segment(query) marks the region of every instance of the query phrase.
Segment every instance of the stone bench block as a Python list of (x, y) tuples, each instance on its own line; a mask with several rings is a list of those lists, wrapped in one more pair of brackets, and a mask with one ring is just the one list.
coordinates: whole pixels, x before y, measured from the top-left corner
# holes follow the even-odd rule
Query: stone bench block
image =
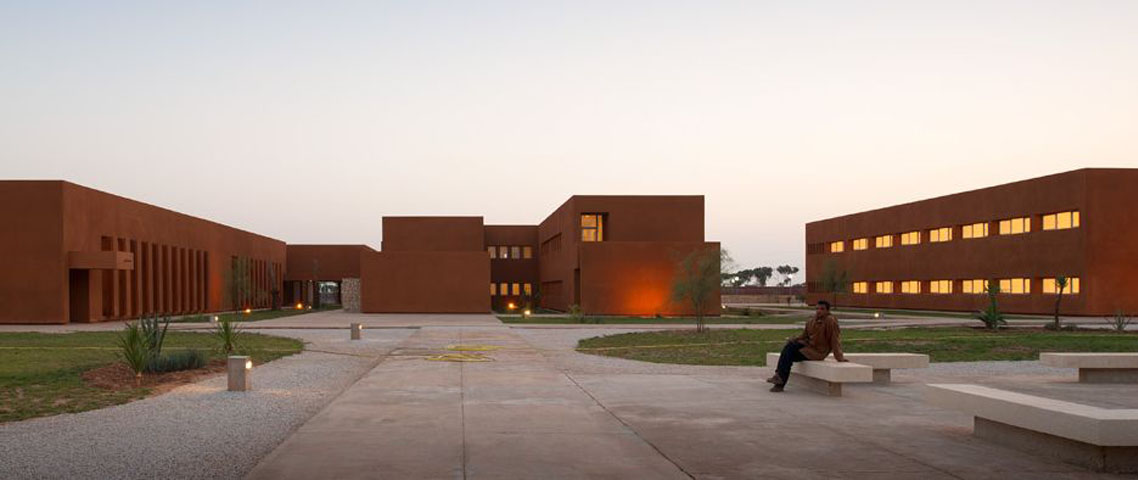
[[(792, 368), (792, 374), (800, 376), (803, 384), (812, 389), (833, 396), (841, 396), (841, 385), (845, 383), (868, 383), (873, 381), (873, 370), (870, 366), (849, 362), (842, 363), (831, 360), (823, 361), (808, 361), (796, 362)], [(768, 352), (766, 360), (768, 365), (772, 367), (776, 365), (780, 354), (775, 352)]]
[(1138, 383), (1138, 353), (1040, 353), (1040, 362), (1045, 365), (1060, 368), (1076, 368), (1079, 372), (1079, 382), (1084, 383)]

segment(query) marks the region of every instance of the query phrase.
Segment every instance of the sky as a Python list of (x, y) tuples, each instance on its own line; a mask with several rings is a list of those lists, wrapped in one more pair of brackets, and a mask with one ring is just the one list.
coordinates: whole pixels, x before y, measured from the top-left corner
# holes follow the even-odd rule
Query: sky
[(723, 242), (740, 267), (803, 265), (805, 222), (1084, 167), (1138, 167), (1138, 1), (653, 1), (69, 2), (0, 0), (0, 179), (62, 179), (295, 243), (363, 243), (379, 248), (383, 215), (483, 215), (487, 224), (537, 224), (572, 194), (697, 194), (706, 196), (706, 239)]

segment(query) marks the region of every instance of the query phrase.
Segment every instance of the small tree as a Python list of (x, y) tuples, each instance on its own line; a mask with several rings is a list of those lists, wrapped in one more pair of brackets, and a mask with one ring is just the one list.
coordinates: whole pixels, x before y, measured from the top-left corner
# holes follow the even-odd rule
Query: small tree
[(772, 277), (774, 272), (772, 268), (764, 266), (765, 267), (759, 267), (754, 269), (754, 275), (757, 281), (759, 286), (766, 287), (768, 280)]
[(1059, 315), (1061, 302), (1064, 291), (1067, 287), (1069, 280), (1065, 276), (1060, 276), (1055, 279), (1057, 291), (1055, 306), (1054, 320), (1052, 326), (1053, 330), (1060, 330), (1061, 324)]
[(831, 306), (837, 306), (837, 294), (846, 292), (850, 283), (848, 273), (844, 270), (839, 270), (835, 261), (828, 261), (821, 279), (821, 286), (824, 293), (831, 293)]
[(245, 307), (244, 302), (249, 301), (251, 280), (250, 271), (250, 262), (249, 258), (233, 256), (231, 260), (230, 268), (226, 273), (227, 290), (230, 296), (230, 302), (232, 310), (241, 310)]
[(977, 318), (983, 322), (987, 328), (994, 330), (998, 329), (1007, 324), (1002, 313), (999, 311), (997, 297), (1000, 292), (999, 283), (992, 281), (988, 281), (985, 289), (989, 301), (987, 309), (978, 312)]
[(687, 302), (691, 306), (696, 318), (696, 332), (702, 332), (706, 331), (704, 316), (714, 293), (719, 284), (722, 273), (722, 265), (728, 265), (732, 262), (726, 250), (711, 247), (699, 249), (691, 253), (678, 262), (676, 274), (673, 279), (672, 290), (673, 300), (677, 302)]

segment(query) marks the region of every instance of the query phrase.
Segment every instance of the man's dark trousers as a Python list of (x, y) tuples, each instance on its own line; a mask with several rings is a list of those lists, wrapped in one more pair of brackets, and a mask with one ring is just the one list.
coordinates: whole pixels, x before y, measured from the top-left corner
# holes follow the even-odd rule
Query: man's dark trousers
[(780, 355), (776, 369), (777, 373), (782, 380), (783, 384), (786, 384), (789, 378), (791, 369), (794, 362), (808, 360), (800, 351), (805, 345), (794, 341), (790, 341), (785, 345)]

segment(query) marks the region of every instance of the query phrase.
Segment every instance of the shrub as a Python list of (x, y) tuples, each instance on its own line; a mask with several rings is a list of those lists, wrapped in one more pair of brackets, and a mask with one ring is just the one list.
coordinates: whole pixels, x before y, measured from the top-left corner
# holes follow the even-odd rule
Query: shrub
[(135, 374), (135, 381), (136, 387), (141, 385), (142, 374), (151, 358), (150, 345), (139, 324), (136, 322), (126, 324), (124, 331), (119, 335), (117, 340), (120, 350), (119, 354), (121, 358)]
[(221, 353), (228, 355), (238, 351), (241, 332), (236, 323), (228, 319), (223, 318), (217, 324), (213, 333), (219, 344), (218, 348)]
[(205, 366), (207, 362), (207, 358), (206, 354), (198, 350), (187, 350), (173, 353), (152, 359), (148, 364), (146, 371), (150, 373), (160, 373), (187, 370), (201, 368)]
[(983, 322), (988, 329), (996, 330), (1007, 324), (1003, 314), (999, 311), (997, 297), (1000, 291), (998, 284), (994, 281), (989, 281), (986, 290), (989, 301), (987, 309), (977, 313), (977, 319)]
[(170, 321), (168, 317), (164, 318), (164, 323), (160, 323), (158, 316), (154, 316), (150, 318), (143, 318), (138, 321), (138, 325), (142, 335), (148, 346), (148, 352), (151, 358), (148, 360), (154, 360), (161, 356), (161, 352), (164, 344), (165, 337)]
[(576, 323), (584, 323), (584, 317), (581, 309), (578, 304), (571, 305), (569, 310), (570, 318)]
[(1127, 315), (1122, 310), (1117, 310), (1113, 316), (1106, 317), (1105, 319), (1109, 327), (1113, 330), (1121, 332), (1125, 331), (1132, 322), (1134, 318)]

